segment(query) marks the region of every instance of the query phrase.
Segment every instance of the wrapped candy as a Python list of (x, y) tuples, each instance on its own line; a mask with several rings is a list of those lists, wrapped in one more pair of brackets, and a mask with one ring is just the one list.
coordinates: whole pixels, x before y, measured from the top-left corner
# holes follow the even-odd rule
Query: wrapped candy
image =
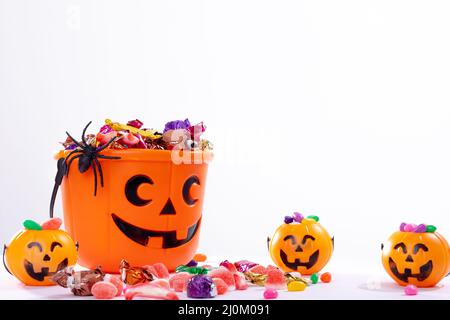
[[(126, 124), (115, 122), (107, 118), (104, 125), (100, 129), (97, 134), (89, 134), (85, 135), (86, 144), (94, 148), (100, 148), (108, 143), (115, 138), (108, 148), (117, 150), (132, 149), (173, 150), (176, 145), (179, 149), (190, 150), (212, 150), (212, 144), (208, 141), (200, 138), (206, 128), (202, 122), (195, 125), (191, 125), (188, 119), (171, 121), (166, 124), (162, 134), (155, 130), (142, 128), (143, 122), (137, 119), (128, 121)], [(69, 136), (62, 144), (65, 150), (70, 151), (81, 149)], [(85, 144), (83, 141), (78, 144)]]
[(262, 274), (254, 273), (250, 271), (248, 271), (244, 273), (244, 274), (247, 280), (254, 284), (258, 286), (264, 286), (267, 279), (267, 274)]
[(181, 265), (176, 268), (176, 272), (187, 272), (191, 274), (206, 274), (208, 273), (208, 269), (201, 267), (190, 267), (186, 265)]
[(243, 273), (247, 271), (251, 268), (257, 265), (258, 264), (247, 260), (241, 260), (239, 261), (234, 263), (234, 265), (238, 271)]
[(65, 288), (69, 288), (75, 296), (88, 296), (92, 295), (91, 290), (95, 283), (103, 281), (104, 277), (104, 273), (98, 268), (94, 270), (80, 271), (74, 271), (72, 267), (68, 267), (51, 276), (52, 281)]
[(136, 119), (134, 120), (128, 121), (127, 125), (130, 126), (134, 127), (138, 129), (139, 129), (143, 126), (143, 122), (139, 121), (141, 120)]
[(163, 133), (165, 133), (168, 131), (172, 130), (176, 130), (180, 129), (187, 130), (191, 127), (190, 121), (187, 119), (183, 120), (185, 121), (179, 120), (171, 121), (166, 123), (165, 126)]
[(119, 269), (121, 277), (121, 279), (125, 284), (130, 285), (136, 285), (136, 284), (149, 282), (153, 280), (153, 275), (144, 268), (140, 267), (131, 267), (129, 263), (125, 260), (122, 260), (120, 264), (120, 268)]
[(217, 291), (214, 282), (210, 276), (204, 275), (197, 275), (192, 277), (189, 281), (187, 285), (187, 296), (191, 298), (211, 298), (217, 295)]

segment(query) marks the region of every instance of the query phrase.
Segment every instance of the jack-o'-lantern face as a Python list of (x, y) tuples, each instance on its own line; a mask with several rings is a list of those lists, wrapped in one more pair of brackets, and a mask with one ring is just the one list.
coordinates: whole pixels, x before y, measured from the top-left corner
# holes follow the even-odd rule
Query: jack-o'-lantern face
[(64, 179), (62, 186), (65, 221), (68, 231), (80, 245), (79, 262), (82, 266), (93, 268), (100, 265), (105, 272), (117, 272), (121, 259), (126, 259), (133, 265), (144, 265), (159, 262), (165, 263), (170, 271), (191, 260), (197, 248), (202, 215), (203, 198), (206, 181), (207, 163), (177, 164), (172, 163), (170, 151), (156, 150), (115, 150), (107, 150), (103, 154), (113, 156), (120, 156), (120, 160), (108, 161), (100, 160), (105, 180), (103, 188), (99, 188), (96, 196), (92, 196), (92, 169), (82, 174), (75, 170), (71, 171), (69, 177)]
[[(196, 234), (200, 224), (201, 217), (194, 221), (192, 225), (187, 228), (187, 233), (180, 235), (181, 231), (177, 235), (177, 230), (153, 230), (137, 226), (127, 222), (115, 213), (112, 213), (112, 218), (118, 229), (127, 237), (131, 240), (143, 246), (151, 246), (155, 248), (170, 249), (178, 247), (189, 242)], [(138, 193), (138, 189), (144, 188), (145, 183), (151, 187), (155, 184), (150, 177), (143, 175), (138, 175), (130, 178), (126, 183), (124, 193), (129, 203), (137, 207), (142, 207), (150, 204), (153, 200), (149, 198), (141, 198)], [(195, 196), (191, 195), (196, 193), (191, 191), (196, 187), (200, 186), (200, 181), (199, 176), (193, 175), (186, 178), (181, 190), (182, 197), (183, 213), (186, 214), (187, 209), (192, 209), (199, 199)], [(169, 194), (169, 198), (161, 209), (159, 215), (163, 217), (167, 215), (177, 216), (177, 211)]]
[(269, 249), (272, 259), (279, 268), (286, 272), (291, 272), (296, 271), (302, 274), (307, 275), (320, 271), (327, 263), (331, 257), (333, 250), (333, 240), (328, 233), (319, 223), (312, 219), (304, 219), (299, 223), (283, 224), (277, 229), (269, 244)]
[(77, 260), (77, 251), (75, 243), (65, 231), (59, 230), (23, 230), (15, 236), (7, 247), (5, 254), (6, 263), (10, 272), (26, 285), (41, 286), (56, 285), (49, 279), (52, 275), (68, 266), (74, 265)]
[(410, 232), (398, 231), (391, 235), (386, 244), (382, 246), (382, 259), (383, 265), (388, 274), (400, 285), (405, 285), (412, 284), (421, 287), (431, 287), (438, 283), (450, 270), (449, 258), (450, 259), (448, 242), (437, 232)]

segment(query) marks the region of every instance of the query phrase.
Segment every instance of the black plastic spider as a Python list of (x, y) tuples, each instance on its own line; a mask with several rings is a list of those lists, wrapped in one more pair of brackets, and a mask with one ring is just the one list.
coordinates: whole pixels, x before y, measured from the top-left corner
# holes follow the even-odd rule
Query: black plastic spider
[(82, 143), (76, 141), (67, 131), (66, 134), (78, 148), (72, 151), (67, 155), (65, 159), (66, 165), (66, 176), (68, 176), (71, 164), (75, 159), (79, 159), (78, 162), (78, 168), (80, 173), (85, 173), (91, 166), (94, 174), (94, 196), (96, 196), (97, 188), (97, 168), (100, 179), (100, 184), (102, 188), (104, 186), (104, 182), (102, 169), (98, 158), (105, 159), (120, 159), (120, 157), (114, 156), (105, 156), (98, 153), (107, 148), (117, 138), (112, 138), (108, 143), (98, 148), (92, 146), (87, 143), (85, 135), (87, 129), (92, 122), (91, 120), (84, 129), (81, 137)]
[(97, 170), (100, 177), (100, 184), (102, 188), (104, 185), (104, 181), (102, 169), (98, 158), (105, 159), (120, 159), (120, 157), (114, 156), (107, 156), (98, 153), (105, 149), (117, 138), (111, 139), (108, 143), (98, 148), (92, 146), (87, 143), (85, 135), (87, 129), (92, 122), (91, 120), (84, 129), (81, 138), (82, 142), (77, 141), (66, 131), (67, 135), (78, 148), (72, 151), (64, 158), (60, 158), (57, 163), (57, 173), (55, 179), (55, 183), (50, 203), (50, 217), (53, 217), (53, 210), (58, 189), (64, 176), (68, 176), (70, 167), (72, 163), (75, 159), (78, 159), (78, 169), (80, 173), (85, 173), (91, 166), (94, 174), (94, 195), (96, 197), (98, 180), (97, 177)]

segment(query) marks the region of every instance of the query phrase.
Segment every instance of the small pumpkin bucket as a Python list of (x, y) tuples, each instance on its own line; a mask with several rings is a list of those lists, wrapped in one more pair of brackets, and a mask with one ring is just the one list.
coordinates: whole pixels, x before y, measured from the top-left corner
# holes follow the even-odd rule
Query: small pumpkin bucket
[[(118, 273), (121, 259), (127, 259), (130, 264), (139, 266), (162, 262), (172, 271), (180, 264), (185, 264), (193, 258), (198, 246), (208, 165), (213, 156), (212, 151), (190, 151), (185, 153), (182, 164), (173, 161), (173, 152), (168, 150), (157, 150), (139, 149), (117, 150), (108, 149), (101, 152), (106, 156), (120, 157), (120, 159), (98, 159), (104, 178), (104, 187), (98, 187), (95, 197), (93, 190), (95, 174), (92, 167), (84, 173), (78, 172), (78, 158), (71, 164), (68, 175), (64, 177), (61, 185), (65, 227), (72, 238), (79, 243), (79, 258), (78, 263), (82, 266), (93, 269), (100, 265), (104, 272)], [(68, 151), (62, 151), (55, 155), (57, 159), (67, 156)]]

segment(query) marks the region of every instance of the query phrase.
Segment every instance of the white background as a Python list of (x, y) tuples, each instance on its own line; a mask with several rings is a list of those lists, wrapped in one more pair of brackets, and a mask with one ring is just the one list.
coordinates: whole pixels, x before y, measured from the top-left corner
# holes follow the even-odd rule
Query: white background
[[(446, 1), (248, 1), (55, 1), (0, 0), (0, 175), (0, 241), (5, 243), (27, 217), (40, 221), (46, 219), (55, 170), (53, 155), (68, 130), (79, 136), (84, 125), (93, 119), (95, 132), (106, 117), (123, 122), (138, 117), (148, 126), (162, 128), (166, 121), (188, 117), (194, 122), (204, 120), (208, 126), (207, 137), (215, 143), (216, 157), (210, 168), (199, 251), (224, 258), (266, 256), (266, 239), (282, 221), (283, 216), (295, 210), (320, 216), (322, 224), (335, 236), (336, 251), (328, 269), (360, 273), (383, 272), (380, 261), (380, 245), (403, 221), (434, 224), (441, 233), (450, 237), (450, 125), (450, 18), (450, 3)], [(62, 217), (59, 201), (56, 212)]]

